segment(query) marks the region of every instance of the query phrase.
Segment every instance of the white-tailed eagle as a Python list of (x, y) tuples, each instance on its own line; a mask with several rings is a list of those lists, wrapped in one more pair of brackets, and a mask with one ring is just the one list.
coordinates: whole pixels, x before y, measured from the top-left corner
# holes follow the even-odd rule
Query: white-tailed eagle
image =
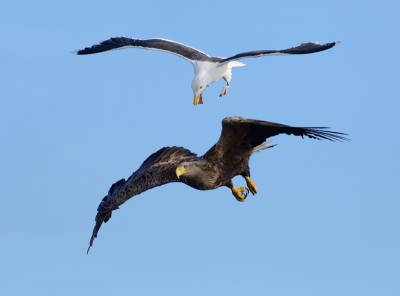
[[(280, 134), (294, 135), (313, 139), (335, 141), (347, 141), (346, 134), (327, 130), (323, 127), (295, 127), (271, 122), (248, 119), (237, 117), (228, 117), (222, 120), (222, 131), (218, 142), (207, 151), (203, 156), (199, 157), (187, 149), (180, 147), (165, 147), (150, 155), (142, 164), (127, 180), (122, 179), (111, 186), (108, 193), (102, 200), (97, 209), (96, 222), (90, 242), (89, 250), (103, 222), (107, 222), (110, 218), (113, 210), (117, 209), (130, 198), (152, 188), (173, 182), (180, 182), (199, 190), (210, 190), (225, 186), (229, 188), (236, 199), (242, 203), (250, 192), (255, 195), (258, 191), (256, 185), (250, 178), (249, 160), (251, 155), (256, 152), (273, 147), (267, 139)], [(232, 178), (239, 175), (245, 179), (247, 186), (238, 188), (233, 185)]]

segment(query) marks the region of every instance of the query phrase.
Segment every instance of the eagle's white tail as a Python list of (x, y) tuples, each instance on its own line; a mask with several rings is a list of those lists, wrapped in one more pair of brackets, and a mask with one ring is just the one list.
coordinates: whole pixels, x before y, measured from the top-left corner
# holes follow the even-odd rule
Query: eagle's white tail
[(270, 145), (270, 144), (272, 140), (265, 142), (260, 145), (253, 148), (252, 153), (252, 154), (256, 152), (258, 152), (262, 150), (274, 147), (276, 145)]

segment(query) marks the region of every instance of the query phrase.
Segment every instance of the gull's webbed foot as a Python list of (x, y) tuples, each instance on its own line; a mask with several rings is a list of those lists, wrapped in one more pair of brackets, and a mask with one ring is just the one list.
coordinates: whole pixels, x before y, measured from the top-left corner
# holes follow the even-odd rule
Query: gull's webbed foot
[(243, 187), (238, 188), (234, 187), (231, 188), (232, 192), (232, 193), (239, 202), (244, 202), (248, 194), (249, 190), (247, 188)]
[(245, 178), (248, 188), (253, 195), (258, 193), (258, 191), (256, 185), (249, 177), (245, 177)]

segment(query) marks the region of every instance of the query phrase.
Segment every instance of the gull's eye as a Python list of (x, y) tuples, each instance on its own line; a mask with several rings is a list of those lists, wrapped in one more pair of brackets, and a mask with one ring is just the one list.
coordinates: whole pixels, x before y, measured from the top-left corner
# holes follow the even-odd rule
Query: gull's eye
[(208, 85), (205, 87), (208, 88), (210, 86)]
[(202, 89), (202, 86), (200, 86), (200, 89)]

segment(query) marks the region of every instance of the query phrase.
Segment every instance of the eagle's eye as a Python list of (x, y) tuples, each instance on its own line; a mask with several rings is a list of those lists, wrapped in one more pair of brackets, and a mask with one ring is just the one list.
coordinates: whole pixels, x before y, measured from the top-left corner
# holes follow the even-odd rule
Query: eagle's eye
[(186, 165), (184, 165), (184, 169), (187, 169), (189, 167)]

